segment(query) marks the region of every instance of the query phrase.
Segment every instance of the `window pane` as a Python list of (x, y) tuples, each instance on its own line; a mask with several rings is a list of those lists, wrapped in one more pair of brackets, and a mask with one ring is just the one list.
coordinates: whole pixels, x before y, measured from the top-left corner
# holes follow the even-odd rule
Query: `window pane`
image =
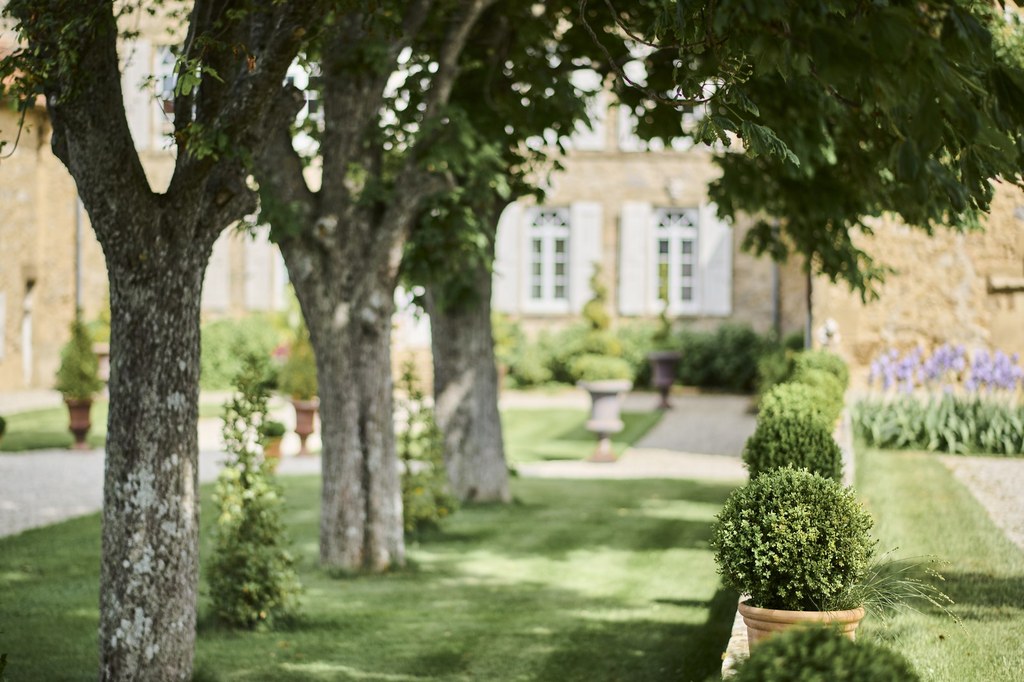
[(542, 251), (542, 239), (532, 239), (533, 249), (534, 254), (540, 254)]
[(531, 297), (536, 300), (542, 299), (542, 290), (540, 284), (533, 284), (531, 291)]
[(659, 240), (658, 247), (658, 251), (659, 255), (667, 255), (669, 252), (669, 240)]
[(554, 298), (561, 300), (565, 299), (565, 285), (556, 285), (554, 291)]
[(692, 265), (688, 263), (684, 263), (682, 266), (682, 277), (687, 278), (692, 277), (693, 271)]
[(682, 287), (681, 293), (681, 297), (683, 301), (693, 301), (693, 291), (692, 287)]
[(690, 240), (683, 240), (681, 243), (682, 250), (682, 254), (688, 255), (693, 253), (693, 242)]
[(565, 254), (566, 241), (565, 239), (555, 239), (555, 254)]
[(554, 272), (556, 277), (564, 277), (565, 273), (565, 262), (556, 262), (554, 266)]

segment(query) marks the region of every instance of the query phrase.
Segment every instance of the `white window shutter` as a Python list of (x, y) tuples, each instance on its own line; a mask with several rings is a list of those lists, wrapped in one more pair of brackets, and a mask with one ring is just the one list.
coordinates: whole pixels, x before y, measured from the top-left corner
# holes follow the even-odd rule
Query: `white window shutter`
[(138, 40), (126, 44), (124, 54), (126, 62), (123, 69), (122, 84), (123, 97), (128, 124), (137, 150), (151, 149), (153, 136), (152, 126), (153, 94), (142, 85), (152, 74), (152, 50), (150, 42), (145, 40)]
[(523, 279), (528, 279), (526, 271), (527, 265), (522, 256), (524, 208), (516, 201), (506, 207), (499, 218), (496, 236), (494, 270), (492, 281), (492, 308), (496, 311), (507, 313), (518, 313), (520, 284)]
[(215, 243), (205, 274), (201, 304), (203, 310), (225, 312), (229, 309), (231, 294), (230, 259), (232, 231), (226, 229)]
[(700, 255), (701, 288), (701, 312), (706, 315), (723, 316), (731, 315), (732, 309), (732, 228), (717, 217), (715, 204), (702, 204), (700, 208), (698, 247)]
[(602, 262), (603, 248), (602, 206), (595, 202), (575, 202), (570, 207), (569, 270), (569, 298), (570, 312), (580, 313), (584, 305), (593, 295), (589, 282), (594, 272), (594, 267)]
[(621, 212), (619, 242), (620, 248), (618, 294), (619, 312), (623, 315), (645, 315), (655, 312), (656, 294), (656, 265), (653, 235), (653, 210), (650, 204), (642, 202), (626, 202), (622, 205)]
[(269, 239), (269, 227), (261, 226), (253, 237), (245, 237), (244, 245), (245, 267), (245, 302), (247, 310), (270, 310), (273, 302), (273, 290), (274, 248)]

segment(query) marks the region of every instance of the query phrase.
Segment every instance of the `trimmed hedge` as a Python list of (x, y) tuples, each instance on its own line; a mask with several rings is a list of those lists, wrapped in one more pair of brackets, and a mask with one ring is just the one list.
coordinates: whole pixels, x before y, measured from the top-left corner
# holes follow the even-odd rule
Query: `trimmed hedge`
[(794, 374), (810, 370), (820, 370), (828, 373), (835, 377), (839, 382), (844, 393), (849, 386), (849, 370), (844, 360), (836, 354), (825, 350), (808, 350), (795, 354), (794, 359)]
[(741, 664), (732, 680), (736, 682), (916, 682), (921, 679), (907, 660), (899, 654), (883, 646), (862, 639), (855, 642), (827, 628), (794, 628), (785, 632), (774, 635), (753, 649), (749, 658)]
[(843, 474), (842, 453), (829, 428), (816, 419), (808, 419), (793, 413), (783, 412), (770, 416), (762, 415), (758, 420), (756, 429), (746, 443), (742, 456), (752, 479), (774, 469), (788, 466), (809, 471), (840, 482)]
[(812, 386), (800, 383), (785, 383), (774, 387), (766, 393), (760, 401), (758, 420), (776, 418), (784, 414), (788, 414), (804, 420), (817, 420), (829, 430), (834, 422), (829, 411), (822, 403), (819, 391)]
[(839, 379), (833, 374), (825, 370), (812, 368), (801, 368), (798, 364), (790, 383), (807, 386), (816, 391), (822, 409), (825, 413), (830, 424), (834, 424), (838, 419), (843, 409), (845, 396), (845, 391)]

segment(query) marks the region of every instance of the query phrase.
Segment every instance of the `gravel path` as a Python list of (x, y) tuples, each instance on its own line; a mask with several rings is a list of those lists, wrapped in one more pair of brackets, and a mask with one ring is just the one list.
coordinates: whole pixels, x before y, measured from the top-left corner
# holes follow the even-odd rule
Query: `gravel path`
[(967, 488), (987, 511), (994, 523), (1020, 548), (1024, 550), (1024, 470), (1024, 459), (1011, 459), (1003, 458), (942, 456), (942, 461)]

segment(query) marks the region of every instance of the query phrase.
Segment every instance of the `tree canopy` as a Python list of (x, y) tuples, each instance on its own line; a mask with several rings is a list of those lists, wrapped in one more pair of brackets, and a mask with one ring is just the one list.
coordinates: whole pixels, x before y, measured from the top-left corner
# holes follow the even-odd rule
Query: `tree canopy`
[[(885, 270), (853, 241), (855, 232), (873, 233), (876, 218), (889, 214), (929, 232), (942, 225), (960, 230), (974, 228), (991, 203), (995, 180), (1021, 184), (1024, 158), (1024, 73), (1021, 66), (1021, 23), (992, 3), (973, 0), (773, 1), (768, 2), (661, 0), (654, 20), (643, 17), (635, 4), (626, 9), (602, 0), (615, 11), (632, 59), (644, 65), (643, 76), (631, 80), (620, 67), (619, 94), (637, 114), (641, 136), (670, 138), (685, 134), (724, 151), (716, 157), (723, 174), (708, 190), (723, 217), (754, 216), (757, 222), (747, 237), (747, 247), (782, 259), (790, 248), (806, 255), (817, 270), (868, 295)], [(701, 106), (705, 115), (690, 130), (680, 131), (680, 107)], [(727, 153), (737, 138), (746, 154)]]

